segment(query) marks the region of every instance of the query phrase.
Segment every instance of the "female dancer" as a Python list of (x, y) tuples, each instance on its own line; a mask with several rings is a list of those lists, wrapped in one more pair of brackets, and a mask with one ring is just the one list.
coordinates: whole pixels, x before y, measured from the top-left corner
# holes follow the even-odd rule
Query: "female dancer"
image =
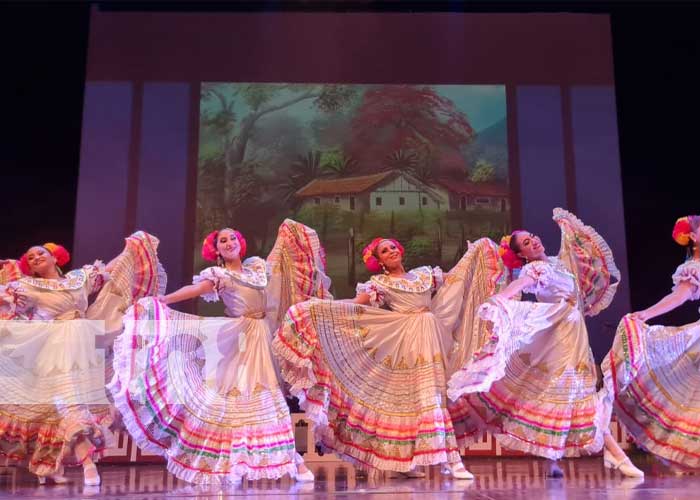
[[(166, 457), (169, 471), (187, 482), (211, 484), (236, 483), (244, 476), (248, 479), (276, 479), (288, 473), (299, 481), (312, 481), (314, 477), (296, 451), (290, 414), (270, 351), (271, 336), (285, 310), (295, 302), (313, 297), (328, 297), (329, 280), (324, 273), (323, 253), (315, 231), (288, 218), (280, 227), (277, 240), (267, 261), (255, 256), (245, 259), (246, 241), (238, 231), (227, 229), (212, 232), (203, 242), (202, 257), (218, 264), (205, 269), (188, 285), (158, 300), (144, 300), (126, 314), (132, 317), (125, 322), (125, 331), (115, 342), (115, 376), (109, 387), (129, 432), (141, 448)], [(208, 301), (223, 300), (227, 318), (203, 318), (177, 312), (165, 306), (199, 296)]]
[[(127, 239), (125, 251), (106, 266), (100, 261), (63, 274), (60, 267), (68, 263), (70, 254), (61, 246), (52, 243), (31, 247), (19, 261), (4, 261), (3, 278), (13, 280), (0, 285), (0, 306), (5, 334), (0, 340), (0, 395), (0, 451), (6, 463), (24, 465), (44, 483), (47, 477), (57, 483), (64, 483), (63, 466), (83, 464), (85, 485), (97, 485), (101, 482), (93, 460), (110, 444), (112, 419), (104, 388), (105, 364), (96, 351), (95, 337), (105, 333), (105, 329), (120, 323), (123, 311), (135, 299), (164, 291), (165, 279), (156, 257), (157, 239), (140, 231)], [(88, 296), (99, 291), (98, 299), (88, 308)]]
[(678, 307), (687, 301), (700, 299), (700, 215), (684, 217), (678, 220), (673, 231), (674, 241), (688, 248), (688, 259), (678, 267), (672, 278), (674, 285), (672, 292), (648, 309), (625, 316), (620, 322), (612, 348), (602, 365), (606, 387), (614, 397), (614, 407), (617, 417), (638, 445), (662, 458), (682, 467), (700, 468), (700, 405), (698, 365), (700, 354), (700, 321), (680, 327), (650, 326), (646, 322)]
[[(326, 449), (368, 471), (387, 470), (403, 473), (411, 477), (423, 477), (414, 468), (419, 465), (448, 464), (450, 474), (457, 479), (473, 479), (460, 459), (455, 427), (463, 428), (463, 422), (453, 424), (453, 418), (462, 419), (461, 406), (451, 415), (446, 396), (446, 374), (454, 356), (469, 351), (462, 334), (466, 330), (471, 334), (471, 323), (465, 320), (467, 287), (465, 281), (480, 263), (491, 267), (492, 276), (501, 276), (496, 247), (485, 243), (474, 245), (451, 271), (445, 275), (439, 268), (421, 267), (406, 272), (403, 262), (404, 248), (394, 239), (376, 238), (363, 250), (363, 259), (369, 271), (374, 274), (369, 281), (357, 285), (356, 299), (349, 301), (310, 301), (291, 307), (273, 343), (273, 349), (278, 356), (283, 375), (309, 418), (313, 421), (317, 441)], [(482, 283), (485, 296), (495, 291), (497, 279)]]
[[(563, 475), (555, 461), (563, 456), (577, 456), (582, 452), (598, 452), (605, 444), (605, 465), (619, 469), (626, 476), (641, 477), (644, 473), (634, 467), (609, 433), (611, 405), (605, 391), (597, 392), (595, 363), (589, 345), (584, 315), (596, 315), (608, 306), (614, 295), (619, 275), (608, 245), (593, 229), (563, 209), (554, 209), (554, 218), (562, 230), (561, 248), (558, 257), (548, 257), (539, 237), (525, 231), (516, 231), (502, 241), (502, 259), (512, 269), (522, 266), (518, 277), (481, 307), (481, 316), (493, 324), (493, 339), (448, 381), (448, 394), (454, 401), (461, 397), (471, 408), (474, 423), (473, 434), (489, 431), (506, 447), (551, 459), (549, 475), (556, 478)], [(514, 300), (521, 292), (534, 293), (538, 302)]]

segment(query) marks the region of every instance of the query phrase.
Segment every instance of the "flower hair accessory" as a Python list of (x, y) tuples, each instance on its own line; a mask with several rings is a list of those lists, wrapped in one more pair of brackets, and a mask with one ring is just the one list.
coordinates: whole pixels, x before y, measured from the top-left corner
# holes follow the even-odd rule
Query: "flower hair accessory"
[(242, 260), (246, 254), (247, 246), (246, 240), (239, 231), (228, 228), (213, 231), (207, 235), (202, 244), (201, 254), (203, 259), (210, 262), (216, 262), (218, 256), (216, 248), (217, 239), (220, 232), (224, 230), (232, 231), (238, 240), (240, 247), (239, 255)]
[(366, 267), (371, 273), (376, 274), (382, 272), (382, 266), (378, 259), (375, 255), (375, 251), (381, 242), (385, 241), (389, 241), (396, 245), (402, 257), (404, 256), (405, 251), (403, 246), (398, 241), (394, 239), (383, 238), (379, 237), (372, 240), (362, 251), (362, 258)]
[(514, 250), (510, 246), (512, 238), (517, 231), (509, 235), (507, 235), (501, 238), (498, 253), (506, 267), (511, 270), (521, 268), (524, 263), (522, 258), (518, 257)]
[(690, 236), (693, 230), (690, 219), (691, 216), (686, 216), (678, 219), (675, 224), (673, 229), (672, 236), (673, 238), (679, 245), (686, 246), (691, 242)]
[[(67, 264), (70, 260), (70, 254), (66, 248), (61, 245), (51, 242), (47, 242), (40, 246), (44, 247), (56, 260), (57, 267), (61, 267)], [(21, 271), (26, 275), (31, 275), (31, 271), (28, 260), (26, 251), (19, 260), (19, 266)]]

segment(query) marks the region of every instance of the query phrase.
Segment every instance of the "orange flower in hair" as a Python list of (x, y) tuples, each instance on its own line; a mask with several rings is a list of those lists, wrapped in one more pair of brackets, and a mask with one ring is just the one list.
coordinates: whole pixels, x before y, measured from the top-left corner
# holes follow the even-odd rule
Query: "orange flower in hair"
[(70, 255), (66, 248), (60, 245), (50, 242), (44, 244), (43, 247), (47, 249), (56, 259), (58, 267), (62, 267), (67, 264), (70, 260)]
[(689, 244), (691, 240), (690, 236), (692, 232), (692, 226), (690, 220), (688, 216), (682, 217), (677, 220), (674, 226), (672, 234), (673, 239), (680, 245), (685, 246)]

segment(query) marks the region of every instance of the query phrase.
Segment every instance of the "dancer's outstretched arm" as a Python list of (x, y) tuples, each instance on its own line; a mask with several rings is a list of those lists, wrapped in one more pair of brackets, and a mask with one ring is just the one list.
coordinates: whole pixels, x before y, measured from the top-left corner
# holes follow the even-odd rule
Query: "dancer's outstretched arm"
[(669, 294), (662, 298), (660, 301), (646, 309), (641, 311), (632, 313), (633, 318), (643, 321), (647, 321), (675, 309), (690, 299), (693, 291), (693, 286), (688, 282), (682, 282)]
[(199, 283), (185, 286), (176, 291), (164, 296), (159, 297), (159, 300), (165, 304), (171, 304), (198, 297), (205, 294), (210, 293), (214, 290), (214, 284), (208, 280), (204, 280)]
[(522, 290), (535, 284), (535, 280), (529, 276), (522, 276), (509, 284), (504, 290), (499, 293), (492, 296), (503, 299), (509, 299), (519, 294)]

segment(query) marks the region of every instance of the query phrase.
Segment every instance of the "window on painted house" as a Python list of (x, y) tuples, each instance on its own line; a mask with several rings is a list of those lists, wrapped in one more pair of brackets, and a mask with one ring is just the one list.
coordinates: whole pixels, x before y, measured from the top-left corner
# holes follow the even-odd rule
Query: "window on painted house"
[(321, 203), (321, 198), (317, 197), (315, 198), (314, 199), (314, 204), (316, 205), (320, 205)]
[(462, 210), (466, 210), (467, 202), (466, 197), (461, 197), (460, 200), (460, 209)]
[(405, 198), (403, 197), (399, 197), (399, 205), (403, 206), (404, 204), (405, 206)]
[(476, 203), (481, 204), (490, 204), (490, 199), (488, 198), (477, 198), (476, 201)]
[(336, 196), (334, 200), (335, 203), (338, 204), (340, 203), (340, 197), (338, 196)]
[(350, 196), (349, 201), (350, 210), (355, 210), (355, 197), (351, 197)]
[(427, 197), (423, 196), (425, 197), (422, 197), (422, 204), (423, 206), (427, 206), (428, 202), (428, 201)]
[(380, 197), (376, 197), (375, 202), (376, 206), (382, 206), (382, 198)]

